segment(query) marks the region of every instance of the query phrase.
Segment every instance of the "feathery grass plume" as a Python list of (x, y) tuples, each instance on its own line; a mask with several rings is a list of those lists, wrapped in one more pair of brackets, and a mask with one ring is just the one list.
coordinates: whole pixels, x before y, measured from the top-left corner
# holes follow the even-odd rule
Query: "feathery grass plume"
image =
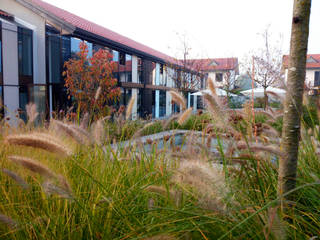
[(66, 178), (62, 175), (58, 175), (57, 178), (61, 187), (67, 191), (67, 192), (72, 193), (72, 189), (69, 183)]
[(88, 145), (90, 141), (87, 133), (83, 133), (86, 131), (72, 124), (67, 124), (62, 122), (58, 120), (51, 119), (51, 123), (56, 125), (57, 126), (57, 130), (59, 130), (63, 132), (68, 136), (69, 136), (73, 139), (80, 144)]
[(282, 156), (285, 154), (281, 151), (279, 146), (273, 145), (264, 145), (260, 143), (251, 143), (247, 144), (247, 143), (243, 141), (239, 141), (237, 144), (237, 148), (240, 150), (249, 149), (254, 152), (267, 152), (281, 157)]
[(126, 109), (126, 120), (127, 120), (131, 117), (134, 104), (136, 101), (136, 97), (134, 94), (130, 99), (130, 100)]
[(29, 184), (28, 183), (24, 181), (24, 179), (17, 174), (9, 170), (4, 168), (5, 169), (1, 169), (2, 172), (11, 178), (20, 185), (23, 189), (27, 189), (29, 188)]
[(216, 88), (212, 79), (210, 78), (208, 78), (208, 87), (210, 91), (213, 96), (216, 95)]
[(71, 192), (67, 189), (60, 187), (53, 183), (52, 181), (48, 180), (49, 181), (45, 181), (42, 185), (43, 190), (46, 194), (46, 195), (50, 196), (54, 194), (56, 194), (62, 197), (62, 198), (69, 199), (73, 199), (73, 197), (72, 192)]
[(219, 211), (224, 211), (225, 205), (223, 202), (223, 198), (227, 196), (228, 188), (225, 182), (225, 179), (221, 171), (219, 171), (217, 166), (214, 167), (207, 163), (201, 161), (191, 160), (189, 161), (182, 161), (179, 167), (176, 171), (172, 178), (172, 182), (180, 186), (188, 186), (192, 188), (197, 194), (199, 203), (202, 207), (213, 210)]
[(135, 132), (131, 139), (134, 139), (140, 136), (141, 136), (141, 135), (145, 129), (146, 129), (151, 126), (155, 124), (157, 122), (150, 122), (146, 124), (145, 123), (144, 127)]
[(101, 86), (99, 86), (95, 94), (95, 101), (97, 101), (99, 99), (101, 92), (102, 89)]
[(32, 103), (28, 103), (26, 106), (26, 110), (28, 119), (28, 125), (32, 124), (35, 120), (39, 114), (37, 111), (37, 107), (36, 104)]
[(143, 240), (176, 240), (178, 239), (171, 235), (161, 234), (160, 234), (161, 235), (156, 235), (151, 237), (143, 238)]
[(204, 93), (203, 96), (207, 104), (208, 109), (210, 110), (211, 114), (214, 119), (226, 124), (227, 122), (227, 113), (223, 113), (223, 112), (221, 109), (219, 104), (218, 103), (217, 99), (215, 99), (215, 97), (209, 94)]
[(177, 194), (176, 192), (171, 190), (167, 191), (167, 189), (161, 186), (149, 185), (151, 186), (146, 187), (145, 190), (149, 192), (158, 194), (163, 196), (166, 197), (169, 195), (171, 199), (177, 200)]
[(93, 125), (92, 133), (93, 137), (94, 140), (96, 144), (101, 145), (104, 143), (105, 139), (105, 131), (103, 123), (105, 121), (102, 119), (98, 119)]
[[(269, 239), (270, 234), (272, 233), (273, 236), (278, 240), (286, 239), (286, 227), (284, 223), (282, 222), (277, 213), (277, 211), (278, 207), (269, 208), (268, 209), (268, 213), (267, 220), (263, 220), (266, 222), (267, 222), (264, 228), (263, 227), (263, 231), (265, 238), (265, 239)], [(265, 217), (263, 216), (262, 218), (264, 219)]]
[(84, 129), (84, 130), (88, 128), (89, 120), (89, 114), (87, 111), (82, 118), (80, 124), (80, 128)]
[(169, 125), (170, 125), (172, 121), (174, 121), (180, 117), (182, 115), (180, 114), (175, 114), (173, 115), (168, 119), (164, 121), (162, 125), (163, 127), (163, 129), (167, 129)]
[(188, 118), (189, 118), (192, 113), (193, 108), (191, 107), (189, 108), (182, 113), (178, 120), (178, 124), (181, 125), (183, 125)]
[(69, 156), (73, 154), (73, 150), (66, 146), (61, 144), (61, 140), (60, 140), (56, 138), (51, 135), (43, 133), (29, 133), (27, 134), (13, 134), (6, 137), (5, 140), (8, 144), (17, 145), (27, 146), (41, 149), (54, 153), (61, 154), (67, 156)]
[(284, 97), (281, 95), (273, 91), (267, 91), (267, 93), (266, 91), (267, 95), (278, 99), (278, 101), (279, 99), (282, 104), (284, 100)]
[(185, 110), (186, 108), (186, 100), (182, 95), (175, 91), (172, 90), (170, 91), (169, 92), (172, 98), (172, 101), (176, 103), (179, 107), (180, 105), (182, 109), (180, 110)]
[(7, 216), (3, 214), (0, 214), (0, 222), (4, 223), (5, 224), (10, 228), (13, 229), (18, 227), (18, 223), (14, 220)]
[(258, 114), (263, 115), (274, 120), (275, 119), (273, 115), (267, 111), (261, 110), (255, 110), (255, 114), (257, 115)]
[(13, 156), (8, 156), (8, 158), (9, 160), (18, 164), (19, 164), (25, 168), (46, 178), (56, 178), (56, 174), (51, 171), (50, 169), (38, 162), (30, 158), (19, 156), (11, 155)]

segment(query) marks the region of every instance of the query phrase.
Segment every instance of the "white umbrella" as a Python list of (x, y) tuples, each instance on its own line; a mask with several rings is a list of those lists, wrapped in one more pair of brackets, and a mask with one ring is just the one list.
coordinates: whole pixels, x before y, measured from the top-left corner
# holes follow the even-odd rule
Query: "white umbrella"
[[(204, 94), (202, 93), (211, 94), (211, 91), (208, 89), (204, 89), (206, 90), (202, 90), (191, 94), (191, 95), (196, 96), (201, 96)], [(216, 92), (217, 96), (227, 96), (227, 92), (225, 90), (218, 88), (216, 88)], [(229, 96), (236, 96), (238, 95), (232, 94), (230, 92)]]
[[(279, 95), (284, 97), (286, 92), (285, 90), (278, 88), (271, 87), (267, 87), (266, 90), (268, 92), (273, 92)], [(264, 88), (260, 87), (258, 88), (254, 88), (253, 91), (254, 97), (257, 98), (264, 97)], [(242, 94), (251, 97), (252, 95), (252, 89), (248, 89), (250, 90), (241, 91)]]

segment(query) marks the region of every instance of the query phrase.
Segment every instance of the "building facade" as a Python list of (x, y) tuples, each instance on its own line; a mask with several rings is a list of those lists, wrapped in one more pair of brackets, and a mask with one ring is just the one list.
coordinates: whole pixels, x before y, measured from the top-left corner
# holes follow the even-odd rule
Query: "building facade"
[[(307, 55), (306, 68), (306, 75), (305, 84), (308, 88), (315, 89), (320, 89), (320, 54), (309, 54)], [(283, 56), (283, 68), (285, 75), (285, 82), (287, 82), (288, 74), (288, 69), (289, 57), (290, 56), (287, 55)]]
[[(52, 112), (67, 108), (70, 104), (62, 75), (64, 62), (73, 57), (79, 50), (79, 44), (82, 40), (87, 44), (90, 55), (101, 48), (108, 50), (112, 55), (117, 66), (113, 76), (118, 79), (118, 85), (121, 89), (121, 95), (120, 104), (126, 105), (131, 96), (135, 96), (137, 100), (133, 109), (133, 118), (151, 116), (157, 118), (169, 116), (178, 108), (172, 104), (169, 90), (174, 89), (176, 84), (172, 77), (178, 74), (179, 62), (169, 56), (148, 47), (57, 7), (40, 0), (0, 0), (0, 9), (0, 99), (4, 108), (1, 112), (12, 119), (16, 119), (19, 110), (20, 117), (25, 118), (25, 105), (30, 102), (35, 103), (42, 118), (47, 118)], [(196, 106), (195, 99), (191, 99), (190, 93), (199, 89), (188, 89), (188, 107)], [(191, 78), (194, 73), (194, 71), (190, 71)]]

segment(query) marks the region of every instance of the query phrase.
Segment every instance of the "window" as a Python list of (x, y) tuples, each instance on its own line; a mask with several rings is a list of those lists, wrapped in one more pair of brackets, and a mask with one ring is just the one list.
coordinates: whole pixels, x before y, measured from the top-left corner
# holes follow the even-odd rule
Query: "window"
[(164, 117), (166, 114), (166, 91), (164, 91), (160, 90), (159, 93), (159, 117)]
[(3, 92), (3, 78), (2, 61), (2, 25), (0, 20), (0, 119), (1, 119), (3, 118), (4, 110)]
[(215, 77), (215, 81), (218, 82), (222, 82), (223, 78), (223, 74), (221, 73), (216, 73)]
[(19, 79), (19, 85), (33, 84), (33, 55), (32, 32), (31, 30), (20, 27), (18, 27), (18, 57)]
[(125, 57), (125, 53), (121, 52), (120, 51), (119, 58), (119, 64), (121, 65), (125, 65), (125, 60), (126, 62)]
[(314, 86), (320, 86), (320, 71), (315, 71), (314, 84)]

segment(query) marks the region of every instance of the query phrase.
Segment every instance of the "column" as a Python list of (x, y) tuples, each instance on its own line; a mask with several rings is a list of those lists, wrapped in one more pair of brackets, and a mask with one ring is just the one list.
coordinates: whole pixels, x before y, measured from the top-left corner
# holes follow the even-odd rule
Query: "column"
[[(155, 118), (159, 118), (159, 114), (160, 100), (160, 94), (159, 90), (155, 90)], [(160, 64), (158, 63), (156, 63), (155, 76), (155, 85), (158, 86), (160, 82)]]
[(6, 22), (2, 22), (2, 41), (3, 45), (2, 50), (3, 48), (3, 76), (4, 92), (4, 96), (5, 116), (10, 117), (10, 124), (17, 124), (17, 119), (16, 117), (17, 113), (16, 111), (19, 107), (19, 89), (18, 84), (19, 86), (18, 65), (18, 47), (17, 26)]
[[(138, 60), (137, 56), (132, 55), (132, 82), (134, 83), (138, 83)], [(138, 89), (134, 88), (133, 90), (132, 88), (132, 97), (135, 97), (136, 100), (133, 106), (132, 113), (132, 120), (136, 120), (138, 116), (137, 112), (138, 106), (137, 107), (138, 95)]]

